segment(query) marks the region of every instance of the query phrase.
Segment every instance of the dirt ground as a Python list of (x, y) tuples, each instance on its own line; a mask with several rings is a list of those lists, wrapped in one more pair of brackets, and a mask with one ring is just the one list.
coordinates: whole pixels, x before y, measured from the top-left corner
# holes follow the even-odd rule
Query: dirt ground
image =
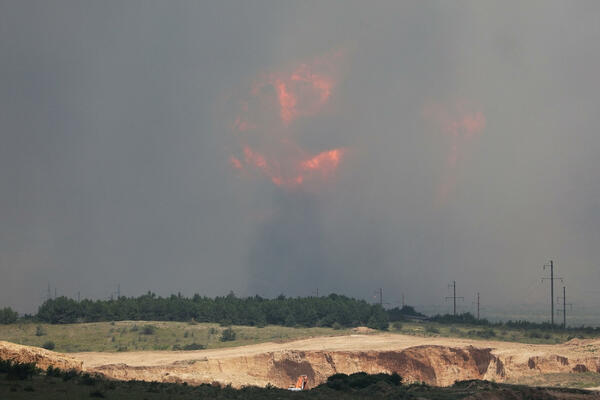
[(355, 352), (368, 351), (396, 351), (424, 345), (462, 348), (470, 346), (481, 348), (491, 348), (493, 354), (508, 357), (527, 362), (530, 357), (550, 355), (559, 355), (570, 359), (587, 358), (591, 355), (600, 356), (600, 340), (581, 340), (575, 339), (564, 344), (548, 345), (540, 345), (516, 343), (501, 341), (489, 341), (434, 337), (423, 337), (395, 334), (362, 335), (358, 334), (348, 336), (311, 338), (281, 343), (274, 342), (231, 348), (191, 351), (153, 351), (110, 353), (93, 352), (71, 353), (72, 357), (82, 361), (84, 368), (91, 368), (109, 364), (122, 363), (132, 366), (158, 366), (180, 361), (193, 360), (200, 358), (217, 359), (221, 360), (234, 357), (259, 355), (265, 353), (291, 351)]
[[(187, 382), (191, 384), (218, 382), (236, 387), (247, 385), (264, 386), (268, 384), (285, 387), (302, 374), (308, 375), (311, 386), (317, 385), (334, 373), (351, 373), (363, 371), (368, 373), (397, 372), (408, 381), (422, 381), (432, 385), (445, 386), (452, 385), (456, 380), (485, 379), (500, 382), (524, 376), (554, 373), (600, 372), (600, 340), (572, 340), (564, 344), (544, 345), (434, 337), (421, 337), (387, 333), (383, 334), (359, 334), (335, 337), (320, 337), (280, 343), (267, 343), (231, 348), (191, 351), (152, 351), (105, 353), (94, 352), (72, 353), (67, 356), (49, 352), (44, 355), (57, 354), (60, 360), (67, 357), (87, 371), (99, 372), (111, 378), (171, 382)], [(0, 342), (0, 354), (3, 345), (7, 347), (7, 342)]]

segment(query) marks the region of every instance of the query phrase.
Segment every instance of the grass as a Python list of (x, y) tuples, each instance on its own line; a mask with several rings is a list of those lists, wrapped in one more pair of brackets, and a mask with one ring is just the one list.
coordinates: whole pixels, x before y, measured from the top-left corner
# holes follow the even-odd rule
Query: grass
[[(232, 326), (236, 339), (229, 341), (222, 341), (223, 333), (227, 328), (214, 323), (197, 323), (148, 321), (118, 321), (59, 325), (28, 323), (18, 323), (0, 326), (0, 339), (16, 343), (41, 347), (50, 343), (54, 343), (54, 352), (109, 351), (166, 350), (191, 348), (196, 347), (217, 348), (237, 346), (274, 341), (285, 341), (310, 337), (347, 335), (351, 333), (350, 329), (286, 327), (278, 326), (255, 327), (243, 326)], [(551, 344), (562, 343), (573, 338), (573, 333), (564, 332), (560, 329), (543, 331), (480, 326), (459, 324), (443, 324), (431, 322), (403, 322), (390, 325), (390, 332), (425, 337), (445, 337), (466, 338), (476, 340), (494, 340), (534, 344)], [(583, 333), (578, 337), (585, 338), (598, 337)]]
[[(399, 329), (394, 329), (392, 324), (391, 330), (392, 332), (416, 336), (429, 337), (445, 337), (466, 338), (476, 340), (493, 340), (524, 343), (531, 344), (554, 344), (563, 343), (574, 338), (573, 333), (565, 332), (558, 328), (554, 330), (530, 330), (501, 327), (491, 327), (462, 324), (443, 324), (431, 322), (402, 322)], [(582, 333), (576, 337), (583, 338), (597, 338), (598, 335)]]
[(531, 386), (552, 386), (557, 387), (580, 388), (600, 387), (600, 374), (592, 372), (585, 372), (583, 373), (550, 373), (533, 376), (525, 376), (510, 380), (506, 383)]
[(275, 326), (258, 327), (232, 326), (236, 339), (228, 341), (221, 341), (222, 334), (227, 328), (214, 323), (205, 323), (125, 321), (113, 322), (84, 323), (60, 325), (25, 323), (0, 325), (0, 340), (26, 345), (41, 347), (49, 342), (54, 342), (54, 351), (67, 353), (72, 352), (94, 351), (105, 352), (148, 350), (169, 350), (196, 345), (206, 346), (206, 348), (216, 348), (246, 345), (274, 341), (282, 341), (321, 336), (336, 336), (348, 334), (352, 331), (346, 329), (338, 330), (331, 328), (299, 328)]

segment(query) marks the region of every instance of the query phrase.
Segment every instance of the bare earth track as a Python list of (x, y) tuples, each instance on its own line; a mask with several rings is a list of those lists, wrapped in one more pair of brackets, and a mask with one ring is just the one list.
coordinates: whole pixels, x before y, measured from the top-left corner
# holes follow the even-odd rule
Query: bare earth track
[[(115, 379), (173, 382), (186, 382), (193, 384), (217, 382), (238, 387), (249, 385), (264, 386), (270, 384), (285, 388), (301, 374), (308, 375), (311, 386), (317, 385), (334, 373), (351, 373), (363, 371), (368, 373), (397, 372), (408, 381), (421, 381), (431, 385), (448, 386), (458, 380), (483, 379), (501, 382), (521, 377), (552, 373), (600, 372), (600, 340), (574, 340), (558, 345), (538, 345), (493, 341), (486, 341), (446, 338), (427, 338), (395, 334), (373, 334), (314, 338), (282, 343), (268, 343), (223, 349), (192, 351), (154, 351), (107, 353), (89, 352), (65, 355), (0, 341), (0, 357), (5, 358), (11, 354), (32, 352), (33, 360), (46, 366), (50, 363), (66, 363), (90, 372), (98, 372)], [(26, 357), (21, 354), (21, 361), (27, 361)]]

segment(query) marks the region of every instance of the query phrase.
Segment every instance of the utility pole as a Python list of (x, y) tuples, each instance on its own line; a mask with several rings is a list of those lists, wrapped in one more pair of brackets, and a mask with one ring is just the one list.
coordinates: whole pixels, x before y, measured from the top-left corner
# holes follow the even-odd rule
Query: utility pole
[(481, 319), (480, 318), (480, 294), (481, 293), (477, 292), (477, 320)]
[(457, 298), (463, 300), (464, 302), (464, 297), (457, 297), (456, 294), (456, 281), (453, 281), (453, 283), (448, 285), (448, 287), (452, 287), (453, 289), (453, 296), (444, 298), (447, 300), (449, 299), (453, 299), (453, 315), (456, 316), (456, 302)]
[(383, 307), (383, 292), (381, 287), (379, 290), (380, 305)]
[(48, 283), (47, 292), (47, 300), (51, 300), (52, 299), (51, 290), (50, 283)]
[(562, 283), (563, 282), (563, 278), (558, 277), (554, 277), (554, 267), (553, 260), (549, 260), (549, 264), (544, 264), (543, 268), (545, 271), (546, 267), (550, 267), (550, 277), (543, 277), (542, 279), (542, 283), (545, 279), (550, 281), (550, 296), (551, 302), (550, 300), (551, 306), (551, 324), (553, 327), (554, 323), (554, 280), (556, 279), (560, 279)]
[(401, 305), (402, 303), (402, 308), (406, 307), (405, 306), (405, 300), (404, 293), (402, 293), (402, 301)]
[(120, 284), (118, 284), (117, 293), (117, 301), (120, 297)]
[(80, 291), (78, 291), (78, 300), (77, 300), (79, 304), (80, 300)]
[(54, 299), (56, 299), (57, 295), (57, 288), (55, 288), (54, 291)]
[(563, 306), (562, 310), (557, 310), (563, 312), (563, 329), (566, 329), (566, 306), (569, 305), (572, 309), (572, 303), (566, 303), (566, 288), (567, 287), (563, 286), (563, 296), (561, 297), (557, 297), (557, 299), (559, 302), (562, 298)]

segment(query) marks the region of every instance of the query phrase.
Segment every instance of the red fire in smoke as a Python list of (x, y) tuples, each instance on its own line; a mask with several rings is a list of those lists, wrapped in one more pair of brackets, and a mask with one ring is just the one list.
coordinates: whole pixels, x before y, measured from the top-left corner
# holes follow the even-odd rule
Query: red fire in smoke
[(238, 140), (239, 147), (238, 154), (230, 156), (230, 162), (234, 169), (251, 174), (258, 173), (268, 178), (276, 185), (284, 187), (294, 187), (307, 182), (331, 177), (340, 164), (345, 153), (344, 148), (335, 148), (312, 154), (301, 146), (299, 141), (301, 133), (297, 128), (298, 121), (321, 113), (330, 100), (336, 83), (337, 71), (336, 65), (341, 53), (338, 53), (317, 59), (310, 63), (303, 63), (288, 71), (268, 74), (254, 81), (248, 93), (239, 102), (239, 108), (232, 124), (232, 129)]
[(442, 132), (449, 140), (449, 145), (444, 176), (438, 190), (438, 202), (445, 202), (450, 192), (453, 191), (456, 183), (456, 168), (458, 164), (464, 157), (467, 145), (478, 136), (482, 133), (486, 126), (486, 119), (482, 111), (472, 104), (465, 101), (457, 101), (449, 105), (445, 104), (430, 104), (424, 107), (423, 115), (426, 120), (432, 124), (435, 129)]

